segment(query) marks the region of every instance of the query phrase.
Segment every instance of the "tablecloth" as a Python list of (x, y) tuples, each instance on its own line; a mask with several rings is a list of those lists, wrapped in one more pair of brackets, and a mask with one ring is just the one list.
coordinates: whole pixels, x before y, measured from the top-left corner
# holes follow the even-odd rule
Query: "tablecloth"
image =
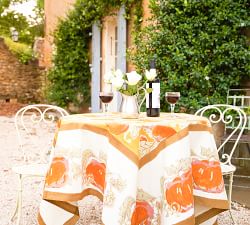
[(146, 117), (144, 113), (137, 119), (129, 119), (123, 118), (118, 114), (108, 114), (97, 113), (93, 114), (81, 114), (63, 117), (58, 124), (58, 130), (55, 136), (54, 143), (55, 150), (46, 176), (44, 190), (38, 218), (39, 224), (53, 225), (70, 224), (75, 224), (79, 217), (77, 202), (88, 195), (95, 195), (103, 202), (102, 217), (102, 223), (106, 225), (145, 225), (200, 224), (221, 212), (229, 208), (215, 142), (210, 123), (206, 118), (187, 114), (179, 114), (161, 113), (161, 117), (155, 118)]

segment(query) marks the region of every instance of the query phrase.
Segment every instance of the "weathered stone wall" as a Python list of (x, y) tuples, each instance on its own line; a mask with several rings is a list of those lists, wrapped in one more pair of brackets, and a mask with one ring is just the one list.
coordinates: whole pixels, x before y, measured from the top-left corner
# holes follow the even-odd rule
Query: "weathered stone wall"
[(42, 100), (42, 73), (43, 71), (38, 68), (38, 62), (31, 62), (27, 65), (20, 63), (16, 57), (10, 52), (8, 48), (5, 44), (3, 38), (0, 38), (0, 102), (7, 102), (16, 101), (26, 103), (34, 102), (38, 102)]

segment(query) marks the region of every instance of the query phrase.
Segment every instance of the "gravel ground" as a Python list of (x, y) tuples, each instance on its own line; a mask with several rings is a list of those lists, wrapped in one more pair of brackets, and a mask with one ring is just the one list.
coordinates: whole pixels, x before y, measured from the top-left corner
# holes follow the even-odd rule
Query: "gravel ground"
[[(16, 175), (12, 172), (11, 167), (19, 163), (20, 154), (17, 149), (17, 143), (15, 130), (14, 126), (13, 117), (0, 116), (0, 144), (1, 148), (0, 155), (1, 160), (0, 167), (0, 197), (1, 201), (0, 206), (0, 225), (10, 225), (15, 223), (10, 221), (10, 219), (15, 207), (16, 197), (17, 179)], [(34, 180), (34, 178), (26, 179), (24, 185), (25, 186), (23, 194), (23, 202), (22, 225), (33, 225), (37, 224), (36, 219), (37, 214), (42, 191), (43, 182), (39, 179)], [(79, 202), (80, 206), (80, 212), (81, 218), (77, 224), (78, 225), (100, 225), (101, 209), (101, 203), (96, 197), (90, 196)], [(236, 222), (241, 225), (250, 225), (250, 210), (242, 205), (234, 202), (232, 211)], [(232, 222), (228, 212), (224, 212), (219, 215), (218, 224), (221, 225), (230, 225)], [(40, 134), (43, 142), (47, 134)], [(33, 151), (36, 149), (32, 148), (29, 150)]]

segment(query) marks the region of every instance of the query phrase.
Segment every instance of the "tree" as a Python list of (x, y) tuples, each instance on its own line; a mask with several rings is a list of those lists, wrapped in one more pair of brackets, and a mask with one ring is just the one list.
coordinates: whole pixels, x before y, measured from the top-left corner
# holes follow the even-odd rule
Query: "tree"
[(35, 9), (36, 17), (31, 19), (33, 20), (32, 21), (27, 18), (21, 14), (13, 11), (9, 9), (10, 5), (13, 4), (18, 3), (22, 3), (27, 1), (29, 0), (2, 0), (0, 3), (0, 35), (7, 36), (11, 36), (10, 32), (10, 28), (13, 27), (19, 32), (19, 41), (27, 44), (32, 45), (36, 36), (43, 36), (44, 32), (43, 30), (44, 25), (44, 21), (43, 17), (44, 13), (43, 8), (44, 0), (37, 0), (37, 6)]

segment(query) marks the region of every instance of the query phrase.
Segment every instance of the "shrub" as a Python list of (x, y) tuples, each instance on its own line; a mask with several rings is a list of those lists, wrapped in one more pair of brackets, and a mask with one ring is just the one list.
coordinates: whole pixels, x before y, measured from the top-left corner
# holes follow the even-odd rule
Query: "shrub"
[(33, 52), (31, 48), (26, 44), (12, 41), (10, 38), (6, 37), (4, 39), (6, 44), (11, 52), (18, 58), (21, 63), (25, 64), (29, 62), (33, 57)]
[[(147, 65), (150, 59), (155, 55), (157, 56), (157, 67), (162, 83), (161, 94), (162, 103), (164, 103), (164, 92), (169, 90), (182, 92), (180, 101), (177, 105), (189, 111), (193, 111), (207, 104), (224, 103), (226, 99), (226, 95), (228, 88), (238, 86), (243, 79), (250, 76), (250, 47), (247, 43), (246, 37), (242, 34), (241, 30), (250, 25), (250, 19), (249, 1), (245, 0), (179, 0), (157, 1), (152, 0), (151, 3), (152, 16), (150, 25), (138, 33), (135, 41), (136, 47), (136, 53), (130, 56), (135, 65), (143, 71)], [(163, 110), (167, 110), (167, 103), (162, 104)]]

